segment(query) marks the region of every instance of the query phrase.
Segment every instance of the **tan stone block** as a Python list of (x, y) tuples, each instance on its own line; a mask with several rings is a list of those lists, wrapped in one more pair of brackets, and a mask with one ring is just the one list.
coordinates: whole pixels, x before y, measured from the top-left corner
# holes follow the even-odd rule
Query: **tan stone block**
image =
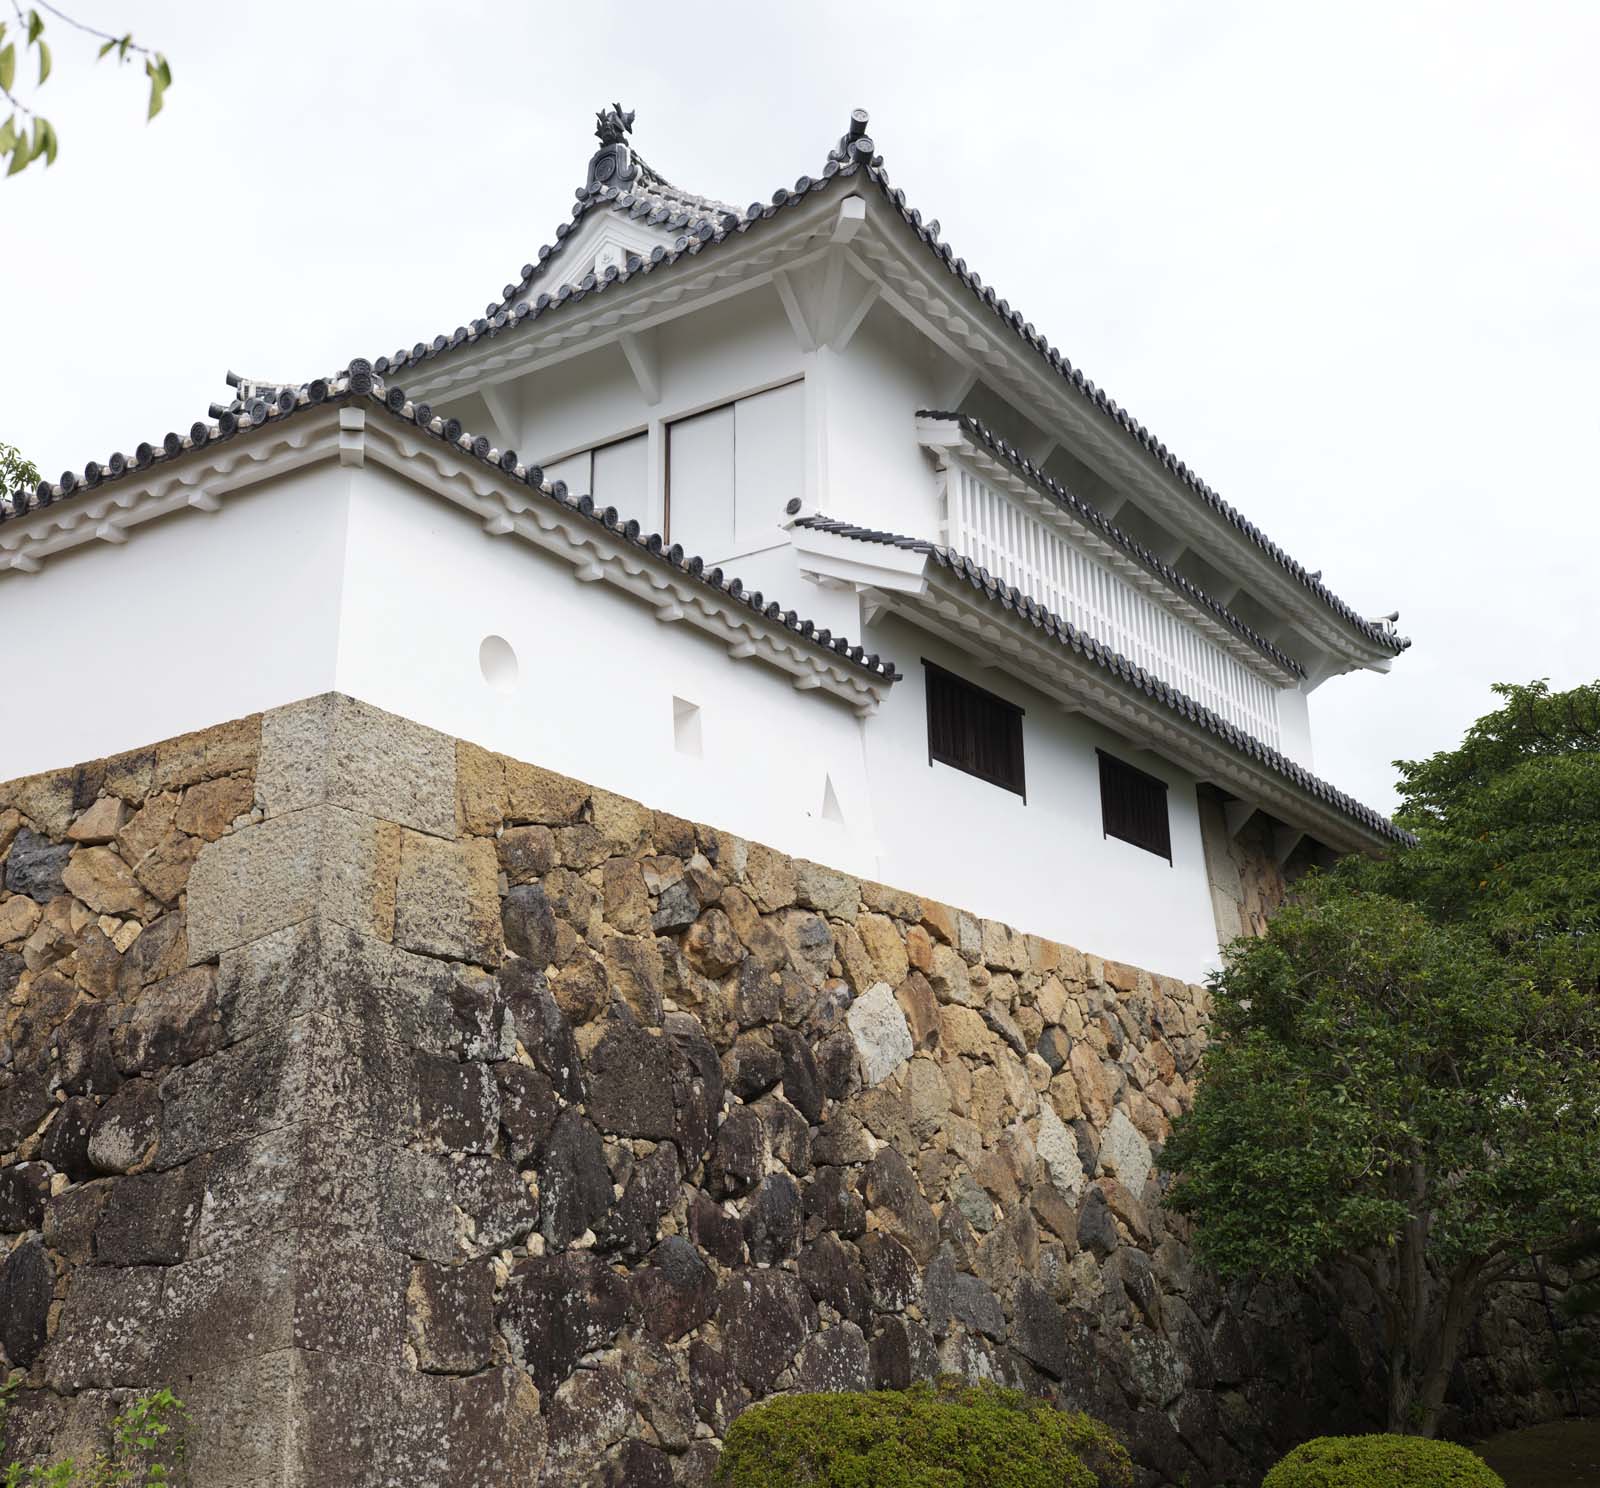
[(119, 797), (131, 806), (136, 806), (144, 801), (153, 788), (155, 753), (153, 748), (147, 747), (130, 751), (108, 758), (105, 762), (104, 790)]
[(1079, 1100), (1086, 1118), (1097, 1127), (1103, 1127), (1110, 1117), (1112, 1105), (1112, 1091), (1102, 1062), (1087, 1042), (1074, 1042), (1069, 1055), (1069, 1067), (1078, 1091)]
[(458, 830), (465, 834), (491, 836), (498, 832), (504, 819), (506, 804), (505, 768), (502, 757), (469, 742), (458, 740), (456, 744), (456, 801)]
[(602, 790), (594, 790), (591, 797), (591, 821), (611, 856), (629, 855), (648, 845), (654, 813), (633, 800)]
[(866, 913), (859, 916), (856, 928), (880, 978), (895, 987), (904, 981), (910, 968), (906, 948), (897, 925), (893, 919), (879, 913)]
[[(970, 1169), (982, 1160), (984, 1155), (983, 1134), (976, 1122), (969, 1117), (953, 1111), (946, 1119), (943, 1130), (944, 1139), (949, 1149)], [(970, 1110), (970, 1091), (966, 1104)]]
[(72, 820), (75, 794), (73, 770), (63, 769), (38, 774), (0, 783), (0, 807), (14, 808), (43, 834), (59, 839), (66, 833)]
[(905, 938), (905, 948), (909, 965), (924, 974), (931, 971), (933, 963), (933, 939), (920, 924), (914, 924), (907, 930)]
[(796, 863), (796, 895), (799, 903), (831, 918), (854, 922), (859, 911), (860, 889), (857, 880), (844, 874), (804, 860)]
[(973, 1009), (957, 1004), (944, 1004), (939, 1007), (939, 1052), (944, 1058), (965, 1057), (981, 1060), (991, 1059), (998, 1040), (978, 1012)]
[(955, 910), (934, 901), (923, 900), (920, 922), (923, 928), (938, 941), (948, 946), (955, 946), (959, 937)]
[(7, 808), (0, 812), (0, 858), (5, 855), (21, 826), (22, 822), (21, 814), (14, 808)]
[(186, 790), (175, 817), (175, 825), (184, 832), (210, 842), (222, 835), (237, 818), (250, 812), (254, 798), (254, 783), (249, 777), (219, 777), (193, 786)]
[(896, 999), (905, 1015), (912, 1034), (914, 1046), (920, 1050), (935, 1049), (939, 1042), (939, 1006), (930, 986), (921, 973), (913, 972), (895, 988)]
[(1031, 1049), (1036, 1047), (1045, 1027), (1044, 1020), (1035, 1006), (1025, 1003), (1014, 1008), (1013, 1016), (1015, 1024), (1023, 1039), (1026, 1048)]
[(1009, 1102), (1006, 1081), (998, 1069), (986, 1063), (973, 1072), (971, 1110), (972, 1117), (982, 1132), (991, 1137), (1007, 1122)]
[(163, 904), (170, 906), (175, 904), (187, 885), (192, 866), (204, 844), (200, 839), (187, 836), (174, 828), (143, 858), (135, 871), (135, 876), (143, 888)]
[(103, 845), (113, 841), (127, 819), (127, 807), (121, 799), (113, 795), (100, 797), (74, 821), (67, 834), (68, 840), (85, 845)]
[(933, 963), (928, 975), (929, 982), (941, 1002), (967, 1006), (975, 1001), (970, 969), (954, 948), (946, 944), (937, 944), (933, 950)]
[(0, 902), (0, 945), (24, 940), (33, 933), (42, 916), (42, 912), (32, 899), (25, 895), (13, 895)]
[(1025, 941), (1006, 924), (994, 920), (982, 920), (981, 927), (982, 959), (985, 965), (995, 970), (1022, 971), (1028, 969), (1029, 961)]
[(261, 715), (250, 716), (161, 742), (155, 746), (150, 788), (160, 790), (179, 788), (224, 775), (253, 772), (257, 764), (261, 730)]
[(1030, 934), (1026, 937), (1026, 941), (1029, 964), (1031, 970), (1047, 975), (1055, 971), (1062, 961), (1063, 949), (1059, 943)]
[(1048, 1088), (1053, 1077), (1051, 1069), (1047, 1062), (1035, 1052), (1030, 1051), (1024, 1061), (1024, 1067), (1027, 1072), (1031, 1085), (1036, 1093), (1043, 1094)]
[(1043, 983), (1036, 995), (1036, 1004), (1039, 1012), (1046, 1024), (1057, 1025), (1064, 1023), (1065, 1013), (1069, 998), (1059, 979), (1052, 976)]
[(651, 911), (642, 868), (638, 861), (630, 858), (615, 857), (607, 860), (602, 866), (604, 916), (607, 922), (624, 933), (644, 933), (651, 928)]
[(256, 773), (256, 799), (268, 818), (326, 803), (436, 836), (456, 837), (456, 745), (448, 736), (344, 696), (330, 693), (268, 712), (262, 716), (259, 760)]
[(498, 862), (493, 841), (470, 837), (455, 842), (419, 832), (404, 831), (401, 837), (399, 872), (395, 897), (394, 940), (401, 947), (421, 953), (495, 967), (505, 957), (498, 890)]
[(912, 1132), (921, 1141), (926, 1141), (942, 1127), (950, 1111), (950, 1093), (948, 1083), (938, 1063), (928, 1057), (916, 1057), (911, 1060), (905, 1075), (907, 1100), (909, 1105)]
[(150, 911), (151, 902), (124, 861), (110, 848), (102, 846), (81, 848), (73, 853), (62, 880), (67, 890), (97, 914), (140, 914)]
[(120, 855), (136, 871), (146, 857), (155, 850), (174, 829), (177, 811), (182, 799), (175, 791), (151, 796), (142, 807), (132, 815), (118, 833), (116, 841)]
[(1047, 1095), (1048, 1102), (1062, 1121), (1069, 1122), (1085, 1118), (1077, 1086), (1069, 1070), (1062, 1070), (1053, 1076), (1048, 1086)]
[(723, 891), (719, 902), (740, 942), (765, 970), (776, 971), (783, 967), (787, 959), (787, 951), (782, 937), (760, 916), (748, 895), (741, 889), (730, 887)]
[(956, 947), (964, 959), (975, 965), (982, 962), (982, 921), (965, 911), (958, 910), (956, 916), (957, 932)]
[(1025, 1117), (1033, 1115), (1038, 1110), (1038, 1097), (1030, 1077), (1021, 1060), (1008, 1048), (1001, 1046), (996, 1049), (996, 1065), (1003, 1079), (1010, 1108)]
[(922, 908), (920, 899), (914, 895), (879, 884), (870, 882), (861, 882), (860, 889), (862, 902), (871, 911), (889, 915), (899, 920), (915, 924), (921, 918)]
[(970, 1068), (959, 1058), (946, 1058), (941, 1049), (940, 1058), (951, 1093), (952, 1111), (970, 1111), (972, 1094), (972, 1077)]
[(864, 993), (881, 979), (854, 926), (849, 924), (837, 926), (835, 934), (835, 949), (847, 981), (858, 994)]
[(580, 783), (537, 766), (506, 758), (503, 762), (506, 794), (506, 818), (509, 822), (541, 824), (553, 826), (570, 824), (580, 820), (589, 798), (589, 789)]
[(389, 941), (393, 936), (401, 828), (326, 806), (274, 816), (204, 846), (189, 874), (187, 908), (188, 957), (191, 965), (207, 961), (220, 953), (302, 920), (319, 917)]

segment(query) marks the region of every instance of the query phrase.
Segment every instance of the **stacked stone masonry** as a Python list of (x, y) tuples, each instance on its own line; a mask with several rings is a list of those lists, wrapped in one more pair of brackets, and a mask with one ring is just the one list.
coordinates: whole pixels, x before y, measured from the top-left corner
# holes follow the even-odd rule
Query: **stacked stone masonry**
[(1360, 1425), (1378, 1405), (1370, 1335), (1354, 1310), (1340, 1328), (1284, 1292), (1220, 1289), (1192, 1264), (1184, 1224), (1163, 1209), (1152, 1157), (1187, 1100), (1205, 1036), (1207, 993), (799, 860), (329, 695), (122, 756), (0, 787), (0, 989), (5, 1012), (0, 1128), (0, 1363), (23, 1374), (6, 1419), (8, 1461), (87, 1450), (129, 1393), (166, 1385), (192, 1410), (188, 1479), (199, 1488), (704, 1484), (730, 1420), (773, 1391), (898, 1386), (943, 1372), (999, 1379), (1104, 1417), (1131, 1441), (1144, 1484), (1253, 1484), (1272, 1453), (1322, 1426)]

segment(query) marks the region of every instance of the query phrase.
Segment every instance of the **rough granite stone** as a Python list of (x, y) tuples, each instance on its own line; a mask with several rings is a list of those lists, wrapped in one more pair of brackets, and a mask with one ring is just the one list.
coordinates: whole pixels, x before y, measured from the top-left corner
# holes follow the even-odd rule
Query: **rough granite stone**
[(888, 984), (880, 981), (874, 984), (852, 1004), (847, 1015), (847, 1022), (861, 1062), (863, 1080), (868, 1087), (879, 1084), (902, 1066), (911, 1056), (915, 1047), (907, 1020)]

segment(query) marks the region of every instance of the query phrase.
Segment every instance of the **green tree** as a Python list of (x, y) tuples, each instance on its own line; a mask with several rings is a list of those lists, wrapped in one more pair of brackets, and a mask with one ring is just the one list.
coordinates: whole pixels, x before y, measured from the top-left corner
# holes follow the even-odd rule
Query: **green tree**
[(40, 478), (37, 466), (13, 446), (0, 441), (0, 497), (19, 490), (33, 490)]
[(12, 0), (13, 22), (0, 22), (0, 99), (11, 111), (0, 123), (0, 156), (10, 156), (5, 174), (13, 176), (41, 157), (47, 165), (55, 163), (59, 139), (51, 122), (19, 94), (18, 70), (31, 58), (37, 69), (34, 93), (46, 85), (53, 71), (53, 51), (47, 38), (45, 14), (99, 41), (99, 59), (114, 53), (119, 63), (141, 62), (149, 85), (147, 119), (153, 119), (162, 108), (165, 91), (172, 83), (171, 68), (163, 54), (135, 43), (130, 32), (117, 36), (92, 28), (43, 0), (24, 10), (17, 0)]
[(1433, 1436), (1465, 1329), (1489, 1290), (1568, 1242), (1600, 1206), (1600, 1007), (1596, 923), (1600, 884), (1600, 686), (1554, 695), (1543, 683), (1497, 689), (1505, 705), (1472, 727), (1459, 748), (1401, 767), (1404, 803), (1397, 817), (1418, 834), (1417, 845), (1377, 864), (1353, 860), (1303, 883), (1260, 940), (1238, 942), (1213, 982), (1216, 1018), (1193, 1111), (1178, 1121), (1161, 1163), (1177, 1176), (1172, 1203), (1196, 1219), (1199, 1254), (1222, 1274), (1300, 1277), (1331, 1292), (1334, 1267), (1352, 1266), (1370, 1286), (1388, 1352), (1390, 1429)]

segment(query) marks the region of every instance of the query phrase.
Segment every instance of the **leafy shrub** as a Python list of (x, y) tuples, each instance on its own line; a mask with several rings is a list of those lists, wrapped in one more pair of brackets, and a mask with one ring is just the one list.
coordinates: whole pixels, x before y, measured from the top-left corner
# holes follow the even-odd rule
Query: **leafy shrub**
[[(182, 1425), (189, 1415), (184, 1406), (169, 1390), (162, 1389), (129, 1401), (112, 1421), (112, 1450), (81, 1463), (69, 1458), (47, 1466), (26, 1466), (16, 1463), (0, 1466), (0, 1488), (169, 1488), (174, 1481), (172, 1467), (184, 1457)], [(11, 1397), (22, 1376), (15, 1375), (0, 1388), (0, 1426)]]
[(718, 1488), (1126, 1488), (1132, 1481), (1132, 1464), (1123, 1446), (1104, 1425), (1080, 1413), (1063, 1413), (1042, 1401), (988, 1384), (970, 1386), (948, 1379), (936, 1385), (873, 1393), (802, 1394), (777, 1397), (742, 1414), (730, 1428), (714, 1482)]
[(1261, 1488), (1505, 1488), (1503, 1480), (1472, 1452), (1451, 1443), (1411, 1436), (1377, 1434), (1361, 1436), (1315, 1438), (1299, 1446), (1267, 1473)]

